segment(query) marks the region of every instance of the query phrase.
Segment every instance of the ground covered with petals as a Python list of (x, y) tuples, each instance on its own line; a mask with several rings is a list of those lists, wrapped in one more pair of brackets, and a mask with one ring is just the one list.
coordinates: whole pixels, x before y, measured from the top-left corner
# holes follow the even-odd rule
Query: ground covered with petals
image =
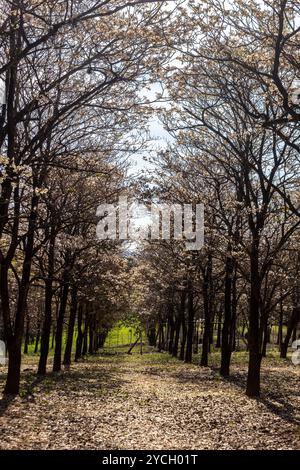
[[(0, 449), (198, 449), (300, 449), (300, 407), (299, 368), (292, 365), (289, 361), (267, 360), (263, 363), (262, 382), (262, 395), (260, 399), (251, 399), (245, 396), (246, 367), (241, 364), (234, 364), (232, 376), (229, 380), (221, 379), (215, 368), (201, 368), (196, 364), (187, 365), (164, 354), (155, 353), (126, 355), (127, 354), (101, 355), (73, 365), (70, 370), (57, 374), (50, 374), (42, 379), (35, 376), (36, 365), (33, 361), (23, 366), (21, 397), (14, 398), (1, 398), (0, 403)], [(2, 388), (5, 375), (2, 367), (0, 371)]]

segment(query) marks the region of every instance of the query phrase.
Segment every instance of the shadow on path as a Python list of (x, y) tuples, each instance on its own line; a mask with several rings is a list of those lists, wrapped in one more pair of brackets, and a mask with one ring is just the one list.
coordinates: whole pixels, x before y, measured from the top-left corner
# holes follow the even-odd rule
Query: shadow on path
[[(107, 362), (103, 365), (99, 362), (93, 362), (81, 363), (79, 368), (76, 367), (56, 373), (50, 372), (43, 376), (39, 376), (32, 372), (27, 372), (23, 371), (21, 378), (20, 397), (5, 395), (0, 401), (0, 416), (3, 416), (13, 402), (18, 398), (25, 402), (26, 401), (35, 402), (37, 395), (53, 392), (57, 392), (60, 396), (69, 396), (71, 401), (76, 395), (84, 396), (89, 395), (101, 396), (120, 388), (125, 382), (117, 372), (117, 365), (112, 360), (107, 367)], [(6, 374), (0, 374), (1, 387), (4, 386)]]
[[(264, 371), (262, 374), (262, 387), (261, 396), (253, 399), (265, 406), (266, 409), (287, 422), (299, 426), (300, 424), (300, 403), (299, 382), (299, 378), (288, 377), (285, 381), (285, 377), (280, 370), (277, 371)], [(231, 376), (224, 380), (239, 388), (245, 394), (247, 373), (234, 372)]]

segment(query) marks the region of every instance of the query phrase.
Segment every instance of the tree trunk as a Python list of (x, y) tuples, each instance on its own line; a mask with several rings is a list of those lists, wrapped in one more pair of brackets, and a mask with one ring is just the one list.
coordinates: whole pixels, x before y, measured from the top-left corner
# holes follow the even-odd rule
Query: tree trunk
[(165, 338), (164, 325), (162, 321), (161, 323), (161, 343), (160, 348), (164, 350), (165, 348)]
[(75, 362), (79, 362), (78, 361), (81, 356), (82, 352), (83, 334), (82, 329), (82, 324), (83, 308), (82, 304), (80, 304), (78, 310), (77, 328), (78, 328), (76, 344), (75, 361)]
[(293, 309), (292, 314), (289, 320), (287, 328), (287, 332), (284, 340), (281, 344), (280, 357), (282, 358), (286, 358), (287, 356), (287, 352), (289, 343), (292, 336), (293, 331), (295, 328), (297, 326), (300, 314), (299, 306), (295, 306)]
[(162, 352), (161, 351), (163, 347), (163, 340), (162, 336), (163, 326), (162, 322), (160, 322), (158, 328), (158, 339), (157, 343), (158, 347), (158, 352)]
[(92, 317), (90, 317), (89, 328), (89, 351), (88, 349), (89, 354), (93, 355), (94, 353), (94, 336), (95, 332), (94, 328), (95, 328), (94, 322), (94, 318)]
[(168, 350), (171, 355), (173, 350), (174, 337), (175, 329), (173, 314), (174, 315), (173, 309), (174, 311), (173, 305), (172, 305), (169, 310), (168, 315), (169, 331)]
[(25, 332), (24, 347), (24, 354), (28, 354), (29, 337), (29, 328), (30, 324), (28, 316), (27, 315), (26, 326)]
[(279, 346), (279, 350), (281, 349), (281, 345), (283, 341), (283, 303), (281, 298), (280, 303), (279, 317), (278, 328), (278, 332), (277, 343)]
[(203, 281), (203, 294), (204, 316), (204, 330), (202, 344), (202, 352), (200, 362), (200, 366), (207, 367), (208, 365), (208, 355), (210, 347), (211, 325), (211, 313), (210, 308), (211, 304), (210, 293), (211, 285), (212, 263), (212, 257), (210, 254), (209, 257), (206, 268)]
[(98, 334), (98, 339), (97, 344), (98, 342), (97, 349), (100, 349), (104, 347), (105, 342), (108, 332), (107, 330), (104, 331)]
[(187, 333), (187, 331), (185, 317), (183, 317), (182, 320), (182, 330), (181, 345), (179, 357), (180, 360), (184, 360), (185, 354), (185, 348)]
[(250, 273), (251, 277), (250, 284), (250, 301), (249, 324), (248, 342), (249, 348), (249, 360), (246, 393), (249, 397), (257, 397), (260, 393), (260, 379), (261, 357), (260, 330), (259, 326), (260, 314), (259, 307), (260, 309), (260, 287), (259, 264), (258, 242), (254, 240), (251, 251), (250, 262)]
[(266, 318), (264, 323), (263, 332), (263, 336), (262, 353), (262, 357), (266, 357), (267, 349), (267, 345), (270, 341), (270, 329), (268, 323), (268, 318)]
[(41, 311), (39, 311), (39, 316), (37, 328), (37, 333), (35, 339), (35, 343), (34, 352), (35, 354), (38, 353), (39, 344), (40, 340), (41, 326)]
[[(34, 237), (37, 214), (38, 197), (34, 196), (31, 199), (31, 208), (27, 236), (27, 240), (24, 259), (22, 267), (22, 275), (19, 288), (14, 325), (14, 335), (11, 334), (11, 328), (7, 329), (7, 322), (8, 318), (4, 319), (5, 332), (5, 336), (7, 339), (7, 344), (9, 357), (8, 366), (8, 371), (6, 383), (4, 391), (5, 394), (18, 394), (19, 390), (21, 361), (21, 351), (24, 328), (25, 313), (28, 291), (30, 280), (31, 266), (33, 254)], [(3, 299), (3, 295), (1, 291), (2, 310), (5, 316), (9, 312), (3, 303), (3, 301), (9, 301), (9, 297)], [(7, 268), (6, 270), (6, 277), (3, 278), (7, 286), (3, 286), (5, 290), (4, 297), (8, 294), (8, 283)], [(2, 269), (0, 277), (2, 278)]]
[(88, 346), (88, 338), (89, 320), (89, 314), (86, 306), (85, 311), (85, 323), (83, 337), (83, 341), (82, 356), (84, 356), (87, 354)]
[[(214, 311), (210, 306), (210, 311), (211, 321), (210, 319), (211, 325), (210, 329), (209, 344), (209, 353), (211, 350), (211, 345), (213, 345), (213, 341), (215, 328), (215, 318)], [(209, 296), (209, 300), (211, 304), (213, 304), (211, 296)]]
[(218, 319), (217, 336), (216, 344), (215, 346), (216, 348), (220, 348), (221, 346), (221, 341), (222, 323), (222, 309), (221, 307), (219, 312)]
[(38, 352), (40, 337), (40, 325), (38, 328), (37, 334), (35, 340), (35, 344), (34, 353), (37, 354)]
[(185, 310), (186, 292), (184, 289), (181, 293), (181, 300), (180, 307), (176, 320), (175, 331), (175, 335), (172, 353), (172, 355), (177, 358), (180, 335), (180, 331), (183, 317), (184, 317)]
[(237, 278), (236, 267), (236, 263), (234, 263), (234, 269), (232, 283), (232, 297), (231, 301), (232, 305), (231, 310), (232, 314), (231, 323), (230, 334), (230, 338), (231, 350), (232, 352), (236, 350), (236, 340), (237, 318), (237, 281), (236, 276)]
[(156, 345), (156, 329), (155, 325), (150, 325), (147, 329), (147, 336), (150, 347), (151, 346), (155, 347)]
[(194, 354), (198, 354), (199, 337), (199, 326), (197, 320), (195, 326), (194, 344)]
[(224, 319), (222, 332), (221, 351), (221, 365), (220, 372), (221, 376), (225, 377), (229, 376), (230, 372), (230, 365), (232, 349), (231, 340), (231, 334), (230, 336), (232, 317), (232, 281), (234, 265), (233, 264), (233, 259), (231, 256), (227, 256), (226, 260), (225, 271), (225, 280), (224, 303)]
[(45, 375), (46, 373), (47, 360), (49, 351), (49, 345), (51, 329), (52, 313), (53, 280), (54, 264), (55, 237), (52, 227), (51, 231), (49, 243), (48, 264), (47, 271), (47, 277), (45, 281), (45, 291), (44, 318), (41, 341), (40, 352), (40, 356), (38, 368), (38, 375)]
[(4, 392), (4, 394), (13, 395), (17, 395), (19, 392), (20, 381), (21, 365), (21, 341), (17, 342), (14, 338), (13, 342), (9, 341), (7, 343), (9, 353), (8, 370)]
[(64, 356), (63, 364), (67, 366), (71, 365), (71, 358), (73, 339), (75, 322), (76, 318), (77, 308), (77, 289), (76, 287), (72, 287), (71, 294), (71, 301), (70, 314), (68, 327), (67, 338)]
[(59, 372), (61, 369), (62, 342), (64, 320), (67, 303), (69, 288), (68, 280), (66, 274), (64, 277), (64, 284), (62, 288), (62, 291), (60, 305), (57, 322), (55, 340), (55, 347), (53, 367), (53, 372)]
[(185, 358), (185, 362), (190, 363), (192, 362), (193, 345), (194, 329), (194, 296), (193, 289), (192, 285), (189, 285), (188, 296), (188, 321), (187, 340)]

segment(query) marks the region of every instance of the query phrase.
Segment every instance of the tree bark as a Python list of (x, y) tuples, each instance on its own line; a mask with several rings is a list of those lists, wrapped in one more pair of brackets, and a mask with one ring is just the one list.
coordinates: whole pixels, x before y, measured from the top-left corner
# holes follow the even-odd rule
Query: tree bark
[(260, 379), (261, 357), (260, 330), (259, 319), (260, 321), (260, 286), (259, 263), (259, 259), (258, 244), (257, 240), (253, 240), (250, 259), (250, 273), (251, 277), (250, 282), (250, 301), (249, 324), (248, 342), (249, 348), (249, 360), (247, 381), (246, 394), (250, 397), (256, 397), (260, 395)]
[(225, 279), (224, 302), (224, 319), (222, 332), (221, 349), (221, 365), (220, 372), (221, 376), (225, 377), (229, 376), (230, 372), (230, 363), (232, 351), (231, 337), (230, 333), (232, 325), (231, 326), (232, 318), (232, 284), (233, 272), (234, 268), (233, 259), (230, 255), (226, 257), (225, 274)]
[(53, 372), (59, 372), (61, 369), (62, 342), (63, 331), (63, 327), (68, 296), (69, 290), (68, 276), (65, 274), (63, 278), (64, 282), (62, 289), (60, 305), (57, 322), (56, 332), (55, 339), (55, 347), (53, 367)]
[(181, 345), (179, 357), (180, 360), (184, 360), (185, 354), (185, 348), (187, 333), (187, 331), (185, 317), (183, 317), (182, 320), (182, 328)]
[(51, 329), (52, 315), (52, 308), (53, 286), (54, 261), (55, 245), (55, 237), (53, 229), (51, 228), (49, 243), (48, 263), (47, 270), (47, 277), (45, 281), (45, 290), (44, 319), (42, 332), (40, 352), (40, 356), (38, 368), (38, 375), (46, 375), (47, 360), (49, 351), (49, 345)]
[(188, 307), (187, 305), (188, 313), (188, 319), (187, 340), (185, 356), (185, 362), (190, 363), (192, 362), (193, 345), (194, 329), (194, 294), (192, 285), (190, 283), (188, 293)]
[(278, 330), (277, 343), (279, 346), (279, 350), (280, 352), (282, 341), (283, 343), (283, 302), (281, 298), (280, 303), (279, 317), (278, 326)]
[[(24, 259), (22, 267), (22, 275), (19, 288), (14, 325), (14, 334), (10, 335), (10, 330), (6, 335), (9, 358), (8, 365), (8, 371), (6, 383), (4, 391), (5, 394), (18, 394), (19, 390), (21, 367), (21, 351), (24, 328), (25, 313), (28, 291), (30, 280), (31, 266), (33, 254), (35, 228), (37, 215), (38, 198), (34, 195), (31, 200), (31, 210), (29, 218), (29, 222), (27, 236), (27, 240)], [(3, 280), (8, 283), (8, 276)], [(1, 294), (2, 306), (3, 311), (3, 299)], [(8, 285), (5, 288), (8, 295)]]
[(217, 338), (215, 347), (218, 348), (222, 347), (221, 346), (221, 341), (222, 323), (222, 308), (224, 307), (221, 307), (219, 311), (218, 320), (217, 334)]
[(29, 328), (30, 324), (28, 316), (27, 315), (26, 326), (25, 332), (24, 347), (24, 354), (28, 354), (29, 337)]
[(82, 349), (83, 337), (82, 326), (83, 308), (82, 304), (80, 304), (78, 310), (77, 328), (78, 328), (77, 334), (76, 347), (75, 358), (75, 362), (79, 362), (78, 361), (82, 354)]
[(174, 310), (173, 303), (170, 307), (169, 305), (168, 318), (169, 329), (168, 344), (168, 350), (170, 354), (172, 354), (174, 339), (175, 328), (174, 321)]
[(94, 350), (94, 342), (95, 328), (95, 324), (94, 317), (90, 316), (89, 327), (89, 348), (88, 350), (89, 354), (93, 355), (95, 351)]
[(151, 346), (155, 347), (156, 345), (156, 329), (155, 325), (150, 325), (147, 329), (147, 336), (150, 347)]
[(173, 357), (177, 357), (179, 344), (180, 332), (183, 316), (184, 318), (185, 308), (186, 294), (186, 290), (181, 291), (181, 299), (179, 311), (177, 315), (175, 326), (175, 335), (172, 353)]
[(87, 307), (85, 309), (85, 320), (83, 337), (83, 341), (82, 356), (84, 356), (87, 354), (88, 346), (88, 338), (89, 320), (89, 315)]
[(205, 271), (204, 275), (203, 284), (203, 294), (204, 316), (204, 330), (202, 344), (202, 350), (200, 362), (200, 366), (207, 367), (208, 365), (208, 355), (210, 346), (211, 326), (211, 313), (210, 308), (211, 304), (210, 293), (211, 286), (212, 264), (212, 257), (210, 254)]
[(292, 334), (294, 329), (297, 325), (299, 320), (300, 313), (300, 309), (296, 304), (293, 309), (292, 314), (289, 320), (287, 328), (287, 332), (284, 340), (281, 344), (280, 355), (281, 358), (286, 358), (287, 356), (287, 352), (290, 340), (291, 340)]
[(64, 356), (63, 364), (67, 366), (71, 365), (71, 356), (75, 323), (77, 311), (77, 288), (73, 286), (71, 290), (71, 301), (70, 314), (68, 327), (67, 338)]

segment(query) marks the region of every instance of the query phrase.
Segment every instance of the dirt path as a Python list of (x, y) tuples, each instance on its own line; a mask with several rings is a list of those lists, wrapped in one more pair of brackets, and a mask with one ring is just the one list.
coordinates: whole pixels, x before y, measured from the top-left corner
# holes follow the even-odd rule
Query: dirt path
[(0, 449), (7, 449), (291, 449), (300, 448), (300, 415), (299, 370), (285, 362), (283, 366), (269, 365), (263, 374), (263, 396), (261, 400), (248, 399), (243, 393), (245, 371), (236, 372), (230, 382), (221, 380), (216, 372), (168, 359), (168, 355), (146, 354), (142, 356), (131, 356), (106, 357), (73, 366), (71, 371), (55, 376), (50, 375), (40, 383), (30, 371), (24, 373), (23, 396), (12, 401), (2, 400), (0, 407)]

